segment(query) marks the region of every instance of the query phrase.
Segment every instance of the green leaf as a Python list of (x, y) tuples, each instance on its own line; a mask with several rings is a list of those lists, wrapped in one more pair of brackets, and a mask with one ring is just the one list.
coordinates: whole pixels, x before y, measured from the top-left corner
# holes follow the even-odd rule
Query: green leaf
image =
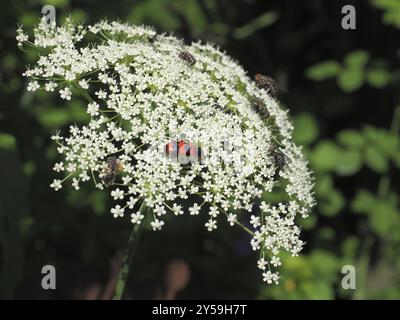
[(350, 69), (356, 69), (354, 68), (360, 69), (364, 67), (368, 61), (369, 59), (369, 54), (367, 51), (363, 50), (355, 50), (346, 55), (345, 59), (344, 57), (344, 62), (346, 66), (350, 67)]
[[(20, 23), (25, 26), (34, 26), (38, 21), (41, 15), (41, 13), (38, 9), (37, 11), (35, 10), (36, 11), (31, 11), (23, 13), (23, 14), (19, 20), (19, 24)], [(33, 53), (35, 52), (31, 51), (32, 54), (35, 54)]]
[(320, 280), (321, 281), (304, 282), (300, 284), (299, 288), (303, 291), (306, 298), (306, 299), (311, 300), (329, 300), (334, 298), (334, 293), (332, 288), (330, 284)]
[(106, 211), (107, 213), (106, 202), (106, 198), (103, 192), (98, 191), (100, 190), (94, 190), (89, 196), (89, 200), (94, 211), (96, 213), (100, 215), (105, 213)]
[(234, 38), (238, 39), (239, 40), (244, 39), (250, 36), (258, 30), (266, 27), (273, 24), (274, 23), (278, 20), (278, 13), (275, 11), (269, 11), (271, 12), (266, 12), (257, 17), (246, 24), (234, 30), (233, 34)]
[(381, 9), (389, 9), (393, 10), (400, 9), (400, 2), (399, 4), (398, 0), (372, 0), (372, 4), (377, 7)]
[(335, 216), (344, 206), (345, 204), (345, 200), (342, 194), (338, 191), (333, 189), (327, 196), (326, 198), (322, 199), (320, 205), (321, 213), (326, 216), (331, 217)]
[(394, 159), (398, 153), (400, 148), (400, 143), (399, 138), (397, 135), (390, 132), (388, 130), (376, 128), (372, 126), (364, 126), (364, 133), (367, 139), (379, 149), (385, 155)]
[(374, 171), (379, 173), (383, 173), (387, 171), (388, 167), (388, 163), (387, 159), (378, 148), (373, 145), (371, 145), (366, 148), (365, 161), (368, 167)]
[(69, 4), (69, 0), (41, 0), (41, 3), (44, 5), (51, 5), (57, 8), (60, 8), (65, 7)]
[(327, 61), (325, 61), (314, 65), (310, 67), (306, 70), (306, 74), (308, 78), (318, 81), (326, 80), (327, 79), (336, 77), (339, 73), (341, 68), (340, 64), (338, 62), (331, 60)]
[[(343, 255), (344, 259), (348, 261), (348, 260), (353, 259), (356, 255), (357, 254), (360, 240), (355, 236), (350, 236), (343, 242), (342, 243), (342, 247)], [(344, 263), (347, 264), (349, 263)]]
[(370, 192), (367, 190), (363, 189), (359, 189), (356, 194), (351, 203), (350, 207), (353, 212), (357, 212), (366, 214), (375, 206), (376, 200), (375, 195)]
[[(164, 30), (175, 30), (179, 28), (181, 24), (179, 17), (169, 7), (168, 2), (164, 1), (154, 0), (147, 0), (149, 1), (141, 2), (137, 3), (131, 11), (127, 19), (132, 22), (136, 24), (152, 24), (158, 26)], [(162, 12), (162, 14), (159, 13)]]
[(333, 170), (336, 166), (337, 161), (340, 155), (340, 150), (338, 146), (331, 141), (326, 140), (319, 143), (318, 144), (315, 149), (310, 155), (310, 160), (312, 165), (316, 170), (321, 171), (328, 171)]
[(302, 220), (298, 223), (306, 230), (310, 230), (314, 228), (317, 222), (317, 215), (311, 215), (305, 219), (300, 219)]
[(356, 173), (361, 169), (362, 165), (362, 159), (361, 154), (359, 151), (355, 150), (346, 150), (341, 153), (335, 168), (336, 173), (343, 176), (347, 176), (352, 175)]
[(358, 148), (362, 147), (365, 143), (365, 141), (363, 135), (358, 131), (350, 129), (346, 129), (339, 132), (337, 136), (337, 139), (342, 145), (347, 146), (353, 148)]
[(69, 112), (66, 110), (58, 110), (54, 109), (52, 110), (50, 109), (45, 112), (38, 113), (38, 122), (42, 125), (46, 127), (54, 128), (55, 127), (59, 127), (68, 123), (70, 116)]
[(16, 147), (16, 140), (14, 136), (6, 133), (0, 133), (0, 149), (7, 150), (14, 150)]
[(322, 240), (331, 240), (335, 238), (335, 232), (332, 228), (328, 227), (323, 227), (325, 228), (320, 228), (318, 231), (318, 238)]
[(387, 237), (392, 231), (396, 230), (399, 226), (400, 218), (399, 214), (394, 206), (387, 202), (380, 201), (376, 203), (376, 204), (371, 211), (369, 215), (369, 222), (371, 229), (381, 237)]
[(347, 92), (351, 92), (355, 91), (361, 87), (364, 81), (365, 76), (361, 69), (353, 68), (349, 68), (340, 73), (339, 77), (337, 79), (338, 84), (343, 91)]
[(35, 172), (36, 168), (35, 162), (31, 161), (25, 161), (27, 162), (23, 163), (22, 168), (23, 172), (29, 177), (30, 176)]
[(400, 28), (400, 10), (396, 10), (398, 11), (388, 11), (384, 14), (383, 19), (384, 23), (388, 24), (392, 24), (398, 28)]
[(398, 136), (394, 134), (389, 132), (385, 132), (384, 134), (384, 138), (378, 146), (380, 150), (389, 157), (395, 158), (395, 157), (400, 151), (400, 143), (399, 138)]
[(318, 135), (319, 131), (318, 125), (314, 118), (311, 114), (307, 113), (302, 113), (295, 118), (294, 123), (294, 130), (293, 137), (296, 143), (304, 145), (308, 145), (315, 141)]
[(319, 195), (325, 195), (328, 193), (330, 193), (333, 187), (333, 178), (328, 174), (324, 174), (317, 178), (315, 182), (315, 192)]
[(50, 128), (58, 128), (66, 124), (74, 122), (81, 122), (89, 119), (89, 115), (85, 111), (82, 105), (79, 101), (73, 101), (68, 104), (66, 108), (60, 109), (50, 108), (42, 109), (36, 113), (39, 123), (44, 126)]
[[(191, 26), (191, 30), (201, 31), (207, 29), (207, 20), (197, 0), (174, 0), (171, 4), (176, 12), (180, 13), (184, 17), (186, 22)], [(168, 8), (168, 2), (166, 2), (167, 6)]]
[(384, 10), (383, 21), (384, 23), (388, 24), (392, 24), (397, 27), (400, 28), (400, 4), (398, 0), (373, 0), (372, 3), (375, 6)]
[(396, 153), (396, 154), (393, 159), (394, 163), (397, 167), (398, 168), (400, 168), (400, 152)]
[(326, 282), (336, 281), (336, 273), (338, 269), (338, 259), (332, 253), (322, 250), (318, 249), (314, 249), (312, 253), (309, 258), (310, 265), (311, 265), (314, 271), (314, 276), (319, 276), (324, 278)]
[(371, 142), (375, 144), (378, 144), (382, 138), (381, 130), (375, 127), (369, 125), (365, 125), (363, 129), (363, 132), (366, 138)]
[(378, 88), (382, 88), (386, 86), (391, 80), (391, 73), (386, 70), (387, 69), (379, 68), (375, 68), (373, 69), (368, 69), (366, 77), (367, 81), (370, 85)]
[(72, 18), (74, 22), (79, 23), (83, 23), (88, 20), (87, 12), (81, 9), (75, 9), (71, 12), (70, 12), (68, 16)]

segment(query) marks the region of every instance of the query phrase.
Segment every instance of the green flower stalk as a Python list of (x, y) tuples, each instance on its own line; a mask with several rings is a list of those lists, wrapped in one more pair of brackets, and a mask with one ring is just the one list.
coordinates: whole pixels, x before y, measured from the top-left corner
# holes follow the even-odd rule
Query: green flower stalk
[[(129, 236), (128, 242), (123, 257), (120, 271), (119, 272), (115, 288), (115, 291), (113, 296), (113, 300), (120, 300), (123, 296), (129, 275), (136, 250), (143, 228), (143, 224), (134, 224), (134, 225)], [(139, 211), (144, 213), (146, 209), (145, 209), (143, 203), (139, 210)]]

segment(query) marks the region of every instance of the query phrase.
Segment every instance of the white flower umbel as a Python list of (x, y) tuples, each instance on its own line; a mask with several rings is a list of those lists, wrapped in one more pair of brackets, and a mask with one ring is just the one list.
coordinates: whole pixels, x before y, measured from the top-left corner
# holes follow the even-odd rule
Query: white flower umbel
[[(56, 179), (50, 186), (58, 191), (68, 179), (77, 190), (85, 181), (92, 180), (95, 188), (109, 190), (113, 199), (118, 203), (111, 211), (114, 217), (123, 217), (128, 210), (133, 224), (141, 224), (144, 215), (136, 210), (139, 204), (147, 206), (153, 230), (160, 230), (168, 219), (173, 216), (207, 214), (205, 226), (210, 232), (216, 230), (220, 221), (239, 226), (251, 235), (250, 246), (260, 252), (258, 266), (263, 272), (263, 279), (268, 283), (278, 283), (279, 273), (271, 269), (280, 266), (279, 252), (285, 250), (296, 256), (302, 248), (299, 227), (295, 225), (296, 215), (306, 217), (314, 204), (312, 179), (300, 147), (293, 143), (291, 122), (277, 100), (251, 80), (239, 64), (214, 46), (197, 42), (188, 46), (173, 36), (156, 34), (152, 28), (104, 21), (87, 27), (77, 26), (67, 20), (66, 25), (48, 27), (45, 22), (37, 25), (32, 43), (20, 28), (16, 36), (20, 47), (25, 45), (41, 49), (42, 54), (36, 64), (23, 74), (29, 78), (28, 90), (33, 91), (43, 88), (47, 91), (57, 91), (66, 102), (79, 94), (87, 100), (86, 108), (91, 120), (86, 124), (70, 126), (68, 135), (55, 134), (53, 138), (63, 159), (53, 169), (66, 175), (63, 180)], [(260, 202), (261, 197), (268, 198), (268, 193), (281, 191), (284, 200), (278, 203)]]

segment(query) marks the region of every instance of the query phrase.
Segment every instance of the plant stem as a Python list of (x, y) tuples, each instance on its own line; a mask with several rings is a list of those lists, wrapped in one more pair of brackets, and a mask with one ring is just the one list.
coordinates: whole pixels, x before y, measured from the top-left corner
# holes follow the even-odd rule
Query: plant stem
[[(390, 177), (387, 173), (380, 178), (380, 179), (378, 187), (378, 196), (381, 200), (385, 200), (388, 196), (390, 189)], [(397, 106), (395, 110), (390, 128), (390, 133), (397, 135), (399, 134), (400, 126), (400, 106)]]
[[(143, 221), (139, 224), (135, 224), (130, 233), (126, 249), (125, 250), (120, 270), (118, 276), (113, 297), (112, 300), (121, 300), (125, 290), (128, 278), (132, 263), (135, 253), (143, 228), (145, 221)], [(144, 215), (146, 210), (144, 200), (138, 210)]]

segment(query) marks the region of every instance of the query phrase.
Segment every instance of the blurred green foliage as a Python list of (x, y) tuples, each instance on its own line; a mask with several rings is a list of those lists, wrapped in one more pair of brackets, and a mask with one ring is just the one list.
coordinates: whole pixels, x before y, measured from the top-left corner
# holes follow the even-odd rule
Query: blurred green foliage
[(364, 83), (368, 83), (370, 86), (378, 88), (383, 88), (389, 84), (394, 78), (398, 78), (398, 72), (394, 73), (390, 72), (383, 61), (370, 61), (368, 52), (364, 50), (356, 50), (349, 53), (345, 56), (342, 64), (336, 61), (324, 61), (310, 67), (307, 71), (307, 76), (311, 79), (318, 81), (320, 81), (332, 78), (336, 78), (338, 84), (341, 89), (346, 92), (352, 92), (358, 90)]
[(379, 8), (384, 10), (384, 13), (382, 18), (383, 22), (387, 24), (391, 24), (397, 27), (400, 27), (400, 5), (399, 1), (395, 0), (373, 0), (373, 5)]
[[(88, 290), (96, 285), (104, 290), (112, 272), (113, 257), (124, 247), (130, 227), (128, 221), (113, 220), (108, 212), (111, 199), (104, 193), (83, 188), (78, 192), (68, 188), (56, 194), (48, 188), (54, 176), (51, 169), (58, 156), (49, 136), (58, 129), (62, 131), (72, 123), (83, 123), (86, 118), (82, 101), (61, 102), (57, 97), (47, 94), (35, 96), (25, 90), (24, 67), (37, 57), (18, 52), (14, 38), (17, 23), (30, 30), (36, 23), (43, 5), (48, 3), (56, 7), (58, 24), (70, 14), (76, 21), (95, 22), (101, 18), (118, 19), (132, 23), (153, 25), (161, 32), (174, 32), (187, 41), (200, 39), (216, 43), (244, 65), (250, 75), (259, 72), (273, 76), (286, 93), (280, 98), (293, 117), (295, 141), (302, 146), (315, 173), (315, 194), (319, 204), (308, 219), (299, 219), (306, 244), (304, 252), (297, 258), (283, 257), (282, 280), (278, 286), (264, 286), (255, 267), (256, 258), (250, 250), (247, 237), (237, 230), (227, 227), (214, 234), (203, 230), (204, 219), (178, 219), (161, 233), (145, 233), (140, 244), (130, 282), (130, 297), (149, 298), (159, 297), (164, 286), (165, 268), (173, 258), (185, 261), (191, 269), (191, 278), (187, 287), (178, 294), (178, 298), (351, 299), (400, 298), (400, 221), (399, 190), (400, 144), (399, 139), (400, 117), (400, 86), (398, 44), (400, 21), (400, 2), (395, 0), (373, 0), (354, 3), (357, 11), (357, 31), (344, 31), (340, 27), (342, 1), (292, 1), (164, 0), (130, 1), (17, 0), (1, 2), (0, 120), (0, 298), (65, 298), (88, 297)], [(57, 291), (50, 292), (40, 289), (41, 267), (45, 264), (54, 264), (57, 269)], [(357, 271), (357, 290), (341, 289), (342, 265), (353, 264)]]

